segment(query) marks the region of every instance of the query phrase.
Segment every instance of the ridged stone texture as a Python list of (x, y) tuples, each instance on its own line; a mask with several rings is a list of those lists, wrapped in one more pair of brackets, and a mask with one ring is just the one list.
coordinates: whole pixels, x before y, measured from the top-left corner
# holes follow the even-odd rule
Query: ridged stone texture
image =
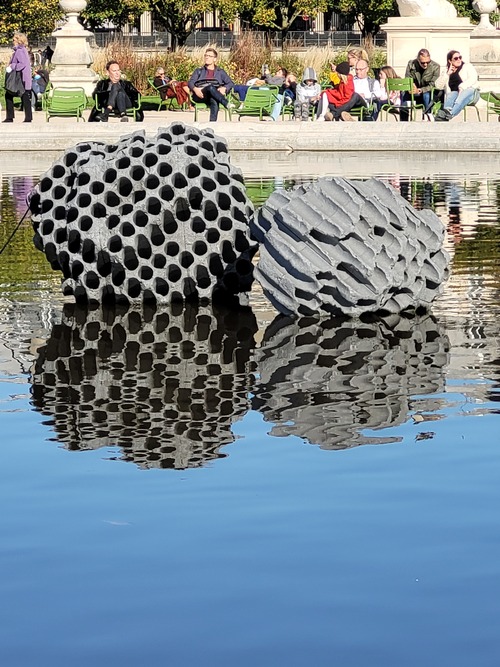
[(442, 247), (445, 230), (439, 218), (430, 210), (417, 211), (393, 188), (378, 180), (351, 181), (341, 178), (323, 178), (311, 184), (300, 186), (292, 191), (279, 190), (273, 193), (259, 211), (257, 217), (251, 224), (252, 234), (260, 243), (258, 264), (254, 273), (269, 300), (280, 313), (308, 315), (320, 312), (353, 316), (369, 312), (397, 313), (409, 310), (427, 309), (440, 292), (448, 274), (449, 255)]
[(63, 293), (82, 302), (124, 301), (130, 303), (153, 301), (159, 303), (193, 298), (206, 299), (241, 294), (243, 304), (253, 282), (252, 258), (258, 246), (250, 239), (248, 223), (254, 209), (246, 194), (241, 171), (230, 164), (226, 142), (208, 130), (199, 130), (176, 122), (149, 140), (141, 130), (123, 138), (115, 145), (96, 142), (82, 143), (67, 151), (42, 177), (30, 199), (36, 246), (45, 253), (53, 269), (63, 271)]

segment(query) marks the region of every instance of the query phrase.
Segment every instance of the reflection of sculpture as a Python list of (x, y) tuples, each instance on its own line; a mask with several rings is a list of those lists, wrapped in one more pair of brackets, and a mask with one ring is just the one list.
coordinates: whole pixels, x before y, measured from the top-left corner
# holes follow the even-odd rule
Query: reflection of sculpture
[(116, 445), (123, 449), (123, 458), (144, 467), (182, 468), (199, 466), (211, 459), (221, 457), (220, 447), (234, 441), (231, 424), (247, 412), (251, 379), (249, 364), (257, 322), (250, 311), (233, 312), (190, 306), (183, 309), (179, 307), (168, 310), (123, 311), (119, 313), (98, 310), (87, 311), (73, 307), (67, 308), (61, 325), (55, 326), (46, 345), (40, 349), (32, 381), (33, 402), (36, 408), (51, 418), (57, 437), (68, 449), (77, 450)]
[(428, 18), (457, 18), (457, 12), (454, 6), (446, 0), (397, 0), (400, 16), (405, 17), (412, 17), (412, 16)]
[[(256, 368), (259, 381), (254, 391), (253, 408), (261, 412), (266, 420), (274, 423), (271, 434), (277, 436), (296, 435), (325, 449), (341, 449), (362, 444), (392, 442), (389, 437), (381, 435), (376, 438), (361, 434), (361, 429), (379, 429), (400, 424), (407, 420), (411, 395), (439, 393), (444, 387), (443, 371), (448, 359), (449, 341), (435, 319), (429, 316), (421, 319), (395, 318), (368, 323), (354, 320), (335, 320), (319, 321), (310, 317), (295, 321), (288, 318), (278, 318), (269, 326), (256, 357)], [(434, 411), (440, 402), (427, 399), (419, 401), (419, 410)]]
[(149, 140), (142, 131), (122, 138), (114, 145), (90, 141), (70, 149), (43, 175), (30, 200), (36, 247), (44, 252), (53, 269), (63, 271), (63, 293), (82, 302), (124, 301), (131, 303), (151, 302), (164, 303), (197, 297), (209, 299), (222, 292), (224, 297), (249, 292), (253, 278), (252, 257), (256, 250), (248, 231), (248, 219), (253, 213), (253, 207), (247, 198), (240, 170), (231, 165), (225, 141), (214, 136), (212, 130), (199, 130), (175, 123)]

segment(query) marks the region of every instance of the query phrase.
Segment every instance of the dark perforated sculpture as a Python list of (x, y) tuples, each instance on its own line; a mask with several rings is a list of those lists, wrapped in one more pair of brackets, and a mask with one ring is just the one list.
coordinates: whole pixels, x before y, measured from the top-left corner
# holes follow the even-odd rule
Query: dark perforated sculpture
[(247, 412), (253, 383), (251, 355), (255, 344), (256, 319), (249, 310), (232, 311), (194, 305), (173, 304), (161, 310), (147, 307), (140, 310), (86, 310), (71, 304), (65, 307), (62, 323), (54, 327), (47, 343), (40, 349), (32, 378), (32, 393), (34, 407), (50, 419), (58, 439), (71, 451), (114, 446), (120, 447), (123, 459), (144, 467), (183, 468), (200, 466), (210, 460), (222, 457), (221, 447), (235, 441), (231, 426)]
[(30, 199), (36, 246), (45, 253), (53, 268), (63, 272), (63, 293), (80, 301), (102, 302), (111, 301), (166, 303), (190, 298), (211, 299), (217, 296), (240, 295), (243, 303), (253, 281), (252, 258), (258, 246), (249, 237), (248, 220), (253, 214), (253, 206), (247, 197), (240, 170), (231, 165), (225, 141), (214, 136), (212, 130), (199, 130), (176, 122), (150, 139), (141, 131), (123, 138), (114, 146), (99, 142), (79, 144), (65, 153), (42, 177)]
[(267, 329), (261, 346), (256, 353), (256, 373), (258, 380), (253, 391), (252, 408), (262, 413), (266, 421), (274, 423), (270, 434), (277, 436), (296, 435), (325, 449), (342, 449), (359, 445), (394, 442), (394, 434), (384, 435), (383, 429), (407, 422), (410, 411), (423, 413), (422, 422), (441, 405), (439, 395), (445, 388), (445, 369), (448, 362), (450, 344), (444, 328), (430, 315), (408, 319), (392, 315), (387, 318), (370, 321), (355, 319), (278, 318)]
[(252, 234), (260, 243), (258, 264), (254, 273), (266, 295), (278, 311), (284, 314), (308, 315), (318, 313), (343, 314), (354, 316), (369, 312), (397, 313), (409, 310), (427, 309), (440, 292), (448, 274), (449, 254), (442, 248), (445, 231), (440, 219), (430, 210), (417, 211), (390, 186), (375, 179), (367, 181), (350, 181), (340, 178), (322, 178), (316, 182), (290, 191), (281, 190), (273, 193), (259, 211), (257, 218), (251, 225)]

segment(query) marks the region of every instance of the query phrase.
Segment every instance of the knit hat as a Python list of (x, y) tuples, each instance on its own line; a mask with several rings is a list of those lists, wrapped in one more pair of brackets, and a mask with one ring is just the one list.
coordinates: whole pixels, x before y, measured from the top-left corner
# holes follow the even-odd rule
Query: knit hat
[(314, 68), (310, 67), (306, 67), (304, 70), (303, 74), (302, 81), (313, 80), (311, 81), (317, 82), (317, 76), (315, 71)]
[(336, 65), (336, 72), (343, 75), (348, 75), (350, 72), (350, 67), (348, 62), (344, 61)]

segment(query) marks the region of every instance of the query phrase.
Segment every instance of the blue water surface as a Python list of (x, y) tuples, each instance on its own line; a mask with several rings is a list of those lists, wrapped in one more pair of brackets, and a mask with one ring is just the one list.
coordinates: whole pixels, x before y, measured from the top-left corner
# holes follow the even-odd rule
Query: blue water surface
[[(220, 396), (230, 404), (228, 421), (221, 418), (220, 445), (195, 456), (176, 457), (170, 450), (185, 444), (180, 435), (165, 438), (162, 452), (138, 446), (146, 427), (164, 413), (152, 409), (142, 423), (142, 402), (135, 404), (130, 436), (119, 428), (120, 411), (107, 431), (96, 406), (121, 369), (120, 351), (77, 383), (66, 382), (65, 362), (79, 359), (80, 343), (54, 359), (43, 350), (47, 340), (60, 340), (58, 286), (44, 283), (42, 292), (21, 297), (3, 289), (0, 318), (3, 345), (0, 369), (0, 592), (1, 598), (0, 665), (7, 667), (251, 666), (436, 667), (448, 662), (456, 667), (499, 665), (500, 581), (499, 315), (498, 245), (492, 237), (489, 263), (478, 265), (477, 244), (467, 253), (459, 245), (498, 231), (498, 219), (488, 219), (480, 229), (463, 225), (454, 258), (461, 265), (435, 310), (436, 322), (424, 323), (437, 345), (422, 356), (419, 347), (387, 347), (387, 364), (396, 353), (409, 370), (382, 386), (375, 399), (364, 386), (347, 399), (330, 375), (318, 380), (295, 363), (289, 374), (284, 358), (282, 378), (259, 355), (259, 347), (273, 361), (275, 337), (248, 346), (244, 372), (219, 371), (233, 389), (221, 385)], [(133, 370), (115, 385), (140, 398), (150, 376)], [(353, 372), (352, 386), (371, 378), (369, 363)], [(489, 200), (480, 200), (493, 211), (496, 201), (493, 186)], [(462, 211), (476, 204), (462, 194)], [(205, 438), (202, 420), (190, 426)], [(83, 387), (88, 382), (97, 392), (90, 399)], [(70, 313), (65, 322), (69, 332), (75, 325)]]

